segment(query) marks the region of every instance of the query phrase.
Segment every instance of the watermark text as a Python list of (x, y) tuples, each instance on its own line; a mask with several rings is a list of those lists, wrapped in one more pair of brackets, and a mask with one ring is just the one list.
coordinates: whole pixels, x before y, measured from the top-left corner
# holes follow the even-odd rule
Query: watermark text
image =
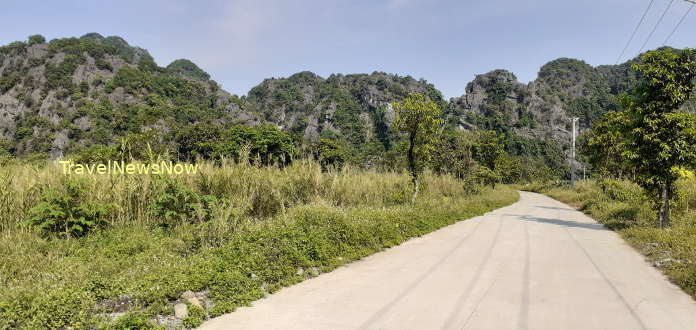
[(177, 175), (186, 174), (196, 174), (198, 169), (198, 164), (184, 164), (174, 163), (170, 161), (164, 161), (157, 163), (127, 163), (123, 161), (109, 161), (105, 164), (83, 164), (75, 163), (66, 159), (65, 161), (59, 161), (64, 174), (96, 174), (100, 175), (121, 174), (133, 175), (166, 174), (173, 174)]

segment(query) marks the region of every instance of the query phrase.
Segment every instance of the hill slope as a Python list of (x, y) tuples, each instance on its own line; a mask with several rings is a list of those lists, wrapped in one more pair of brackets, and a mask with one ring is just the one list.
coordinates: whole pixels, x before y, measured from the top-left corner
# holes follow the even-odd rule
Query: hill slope
[(41, 36), (31, 36), (27, 42), (15, 42), (0, 48), (0, 147), (19, 155), (46, 153), (55, 158), (98, 144), (112, 144), (125, 135), (156, 128), (162, 141), (171, 141), (174, 133), (183, 126), (200, 122), (222, 125), (271, 123), (293, 133), (308, 142), (322, 138), (341, 139), (358, 149), (368, 148), (374, 152), (388, 151), (397, 139), (389, 127), (393, 116), (390, 104), (413, 92), (423, 93), (444, 107), (449, 125), (461, 129), (488, 129), (558, 145), (567, 150), (570, 138), (570, 116), (580, 116), (580, 128), (585, 129), (605, 112), (617, 108), (616, 96), (634, 86), (639, 78), (630, 68), (630, 63), (593, 67), (579, 60), (563, 58), (549, 62), (540, 69), (538, 78), (528, 84), (519, 83), (513, 73), (501, 69), (480, 75), (466, 85), (465, 94), (447, 102), (433, 85), (426, 81), (379, 72), (368, 74), (332, 75), (325, 79), (310, 72), (301, 72), (286, 78), (268, 78), (241, 97), (222, 91), (208, 74), (189, 60), (179, 59), (164, 67), (158, 67), (146, 50), (131, 46), (120, 37), (104, 37), (96, 33), (90, 33), (78, 38), (55, 39), (47, 43)]

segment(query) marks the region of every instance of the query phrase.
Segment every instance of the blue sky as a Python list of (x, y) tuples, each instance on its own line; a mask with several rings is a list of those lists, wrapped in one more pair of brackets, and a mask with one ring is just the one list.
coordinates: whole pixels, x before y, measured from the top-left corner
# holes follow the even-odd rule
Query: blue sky
[[(499, 68), (512, 70), (523, 83), (534, 79), (541, 65), (558, 57), (580, 58), (593, 65), (614, 63), (650, 0), (559, 1), (555, 0), (507, 1), (425, 0), (269, 0), (187, 1), (183, 0), (55, 1), (3, 0), (1, 15), (0, 44), (26, 39), (28, 35), (39, 33), (48, 39), (82, 35), (89, 32), (121, 36), (132, 44), (148, 49), (160, 66), (165, 66), (176, 58), (189, 58), (205, 70), (228, 91), (245, 95), (249, 89), (269, 77), (283, 77), (306, 69), (325, 77), (332, 73), (366, 73), (381, 71), (428, 79), (449, 98), (463, 94), (465, 86), (475, 75)], [(689, 6), (682, 0), (675, 1), (647, 48), (659, 47)], [(653, 7), (625, 57), (634, 56), (670, 0), (655, 0)], [(696, 7), (668, 44), (677, 47), (696, 47)]]

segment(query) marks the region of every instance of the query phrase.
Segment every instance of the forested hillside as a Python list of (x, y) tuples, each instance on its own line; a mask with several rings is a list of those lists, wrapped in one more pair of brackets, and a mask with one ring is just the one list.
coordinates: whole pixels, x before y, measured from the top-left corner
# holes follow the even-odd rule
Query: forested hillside
[[(241, 97), (227, 93), (204, 71), (189, 60), (179, 59), (164, 67), (158, 66), (146, 50), (130, 45), (120, 37), (104, 37), (94, 32), (77, 38), (54, 39), (48, 42), (40, 35), (31, 36), (26, 42), (15, 42), (0, 48), (0, 153), (8, 155), (58, 158), (88, 152), (114, 153), (125, 148), (142, 151), (146, 146), (157, 152), (180, 158), (223, 156), (227, 153), (236, 153), (246, 144), (244, 136), (283, 135), (284, 140), (297, 146), (295, 151), (279, 145), (286, 157), (318, 144), (325, 149), (340, 150), (341, 157), (363, 166), (391, 166), (399, 161), (393, 154), (403, 147), (399, 135), (390, 128), (394, 114), (390, 104), (412, 93), (420, 93), (439, 104), (444, 111), (448, 129), (479, 131), (491, 130), (501, 137), (506, 151), (513, 156), (537, 159), (562, 177), (567, 171), (567, 156), (570, 138), (570, 117), (579, 116), (581, 131), (604, 113), (618, 107), (616, 97), (634, 86), (639, 78), (630, 68), (630, 63), (593, 67), (580, 60), (564, 58), (551, 61), (541, 68), (537, 79), (527, 84), (520, 83), (512, 72), (497, 70), (478, 76), (465, 86), (465, 95), (446, 101), (435, 87), (427, 81), (385, 73), (334, 75), (324, 78), (310, 72), (301, 72), (286, 78), (268, 78)], [(264, 124), (273, 124), (263, 129), (246, 128), (229, 133), (237, 124), (258, 127)], [(236, 143), (222, 145), (218, 142), (230, 138), (230, 134), (236, 137)], [(189, 126), (194, 124), (206, 133), (195, 133)], [(252, 149), (269, 147), (254, 145)]]

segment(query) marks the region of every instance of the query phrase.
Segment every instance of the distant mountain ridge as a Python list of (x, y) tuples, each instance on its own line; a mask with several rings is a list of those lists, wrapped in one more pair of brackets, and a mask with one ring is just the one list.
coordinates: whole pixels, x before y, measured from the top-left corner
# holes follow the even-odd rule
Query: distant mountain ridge
[(222, 125), (271, 123), (296, 134), (307, 142), (322, 138), (342, 139), (355, 146), (368, 145), (375, 150), (388, 150), (395, 138), (390, 126), (394, 115), (390, 104), (416, 91), (443, 106), (449, 125), (463, 129), (486, 129), (519, 134), (528, 138), (550, 140), (566, 147), (569, 140), (569, 117), (578, 116), (583, 129), (605, 112), (617, 108), (616, 96), (634, 86), (639, 78), (630, 68), (630, 63), (593, 67), (582, 61), (565, 58), (554, 60), (541, 67), (538, 78), (528, 84), (519, 83), (514, 74), (505, 70), (497, 70), (478, 76), (466, 85), (464, 95), (446, 101), (435, 87), (427, 81), (385, 73), (334, 75), (324, 78), (310, 72), (301, 72), (286, 78), (268, 78), (241, 97), (223, 91), (209, 75), (190, 60), (180, 59), (160, 68), (145, 49), (132, 46), (121, 37), (89, 33), (79, 38), (54, 39), (47, 43), (42, 36), (31, 36), (27, 42), (14, 42), (0, 48), (0, 147), (18, 155), (46, 153), (55, 159), (95, 144), (112, 144), (124, 135), (154, 128), (171, 137), (181, 127), (200, 122)]

